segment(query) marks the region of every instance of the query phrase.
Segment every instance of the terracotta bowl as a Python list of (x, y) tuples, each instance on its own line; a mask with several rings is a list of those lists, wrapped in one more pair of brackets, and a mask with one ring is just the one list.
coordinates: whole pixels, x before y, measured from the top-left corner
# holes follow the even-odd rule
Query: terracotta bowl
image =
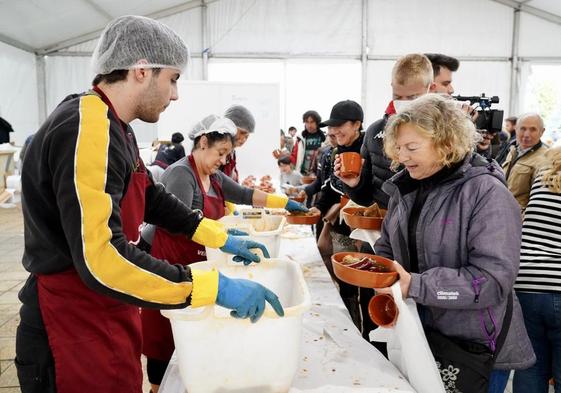
[(288, 198), (297, 202), (303, 203), (305, 201), (306, 197), (304, 196), (291, 196)]
[[(355, 252), (341, 252), (332, 255), (331, 259), (335, 275), (341, 280), (347, 283), (357, 286), (367, 288), (384, 288), (390, 286), (398, 280), (398, 273), (395, 271), (394, 262), (386, 258), (370, 254)], [(363, 271), (347, 266), (342, 263), (343, 258), (348, 255), (359, 258), (368, 257), (385, 266), (392, 271), (389, 272), (377, 272)]]
[(310, 184), (314, 182), (316, 178), (315, 176), (303, 176), (302, 179), (301, 178), (303, 184)]
[(356, 212), (361, 212), (367, 209), (364, 207), (347, 207), (342, 210), (344, 220), (348, 226), (354, 229), (358, 228), (362, 229), (373, 230), (380, 230), (382, 225), (383, 219), (386, 213), (386, 209), (380, 209), (382, 213), (382, 217), (367, 217), (356, 215)]
[(319, 221), (320, 217), (320, 214), (314, 215), (296, 215), (288, 214), (287, 216), (286, 214), (287, 223), (297, 225), (311, 225), (315, 224)]
[(373, 322), (379, 326), (384, 327), (390, 327), (394, 325), (397, 320), (399, 312), (398, 308), (394, 301), (392, 296), (387, 294), (378, 294), (380, 295), (373, 296), (370, 301), (368, 307), (368, 312), (370, 317)]
[(362, 162), (360, 154), (355, 152), (346, 152), (340, 154), (341, 165), (340, 172), (342, 177), (347, 178), (354, 178), (358, 177), (361, 171)]

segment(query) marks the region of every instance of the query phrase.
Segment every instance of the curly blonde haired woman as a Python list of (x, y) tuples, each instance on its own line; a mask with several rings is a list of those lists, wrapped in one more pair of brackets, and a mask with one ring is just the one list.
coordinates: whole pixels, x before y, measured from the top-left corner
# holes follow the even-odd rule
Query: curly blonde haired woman
[[(401, 165), (405, 168), (384, 184), (383, 189), (390, 197), (387, 213), (380, 238), (375, 245), (376, 254), (396, 260), (402, 295), (416, 301), (424, 328), (487, 348), (490, 353), (495, 352), (497, 340), (507, 308), (508, 299), (512, 296), (512, 318), (506, 339), (497, 356), (488, 386), (488, 392), (502, 392), (508, 380), (509, 370), (530, 367), (535, 360), (531, 345), (524, 327), (521, 308), (513, 292), (513, 285), (518, 271), (521, 223), (519, 207), (504, 183), (503, 173), (495, 162), (490, 163), (473, 152), (478, 136), (471, 120), (450, 100), (430, 93), (413, 101), (401, 112), (391, 118), (385, 130), (384, 148), (394, 167)], [(457, 387), (447, 385), (448, 391), (456, 391)], [(464, 392), (477, 391), (472, 387)], [(389, 289), (378, 290), (387, 293)]]
[(515, 372), (513, 387), (514, 393), (539, 392), (548, 392), (548, 378), (553, 375), (555, 382), (555, 393), (561, 392), (561, 148), (553, 148), (546, 153), (546, 167), (539, 172), (532, 185), (529, 202), (525, 211), (522, 232), (521, 261), (520, 270), (515, 286), (522, 307), (526, 327), (537, 358), (536, 364), (529, 369)]

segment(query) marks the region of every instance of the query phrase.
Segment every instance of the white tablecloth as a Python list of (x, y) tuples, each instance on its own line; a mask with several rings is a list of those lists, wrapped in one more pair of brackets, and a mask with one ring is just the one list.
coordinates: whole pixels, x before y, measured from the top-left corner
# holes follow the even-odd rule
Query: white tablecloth
[[(316, 246), (312, 233), (305, 227), (297, 227), (298, 234), (294, 235), (291, 231), (281, 241), (280, 258), (285, 257), (300, 263), (312, 298), (312, 307), (305, 315), (303, 321), (303, 341), (300, 364), (291, 389), (289, 393), (308, 392), (336, 393), (354, 392), (361, 393), (414, 392), (414, 390), (394, 366), (370, 344), (363, 339), (358, 329), (354, 326), (333, 282), (323, 263)], [(160, 389), (160, 393), (184, 393), (174, 358), (173, 358)]]

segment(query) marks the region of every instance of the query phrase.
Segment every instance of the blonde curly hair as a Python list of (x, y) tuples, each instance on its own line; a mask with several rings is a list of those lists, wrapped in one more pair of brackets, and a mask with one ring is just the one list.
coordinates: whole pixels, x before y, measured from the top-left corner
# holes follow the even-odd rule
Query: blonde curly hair
[(426, 94), (412, 101), (405, 107), (403, 111), (391, 117), (385, 129), (384, 144), (384, 150), (386, 154), (392, 161), (391, 167), (395, 170), (400, 166), (398, 154), (397, 139), (400, 127), (405, 124), (413, 124), (420, 135), (430, 138), (434, 144), (437, 155), (437, 162), (445, 166), (449, 166), (464, 159), (466, 155), (473, 151), (476, 144), (481, 138), (470, 118), (458, 107), (454, 101), (437, 94)]
[(561, 147), (558, 147), (550, 149), (546, 153), (547, 170), (546, 168), (543, 173), (542, 183), (551, 191), (555, 193), (561, 193)]

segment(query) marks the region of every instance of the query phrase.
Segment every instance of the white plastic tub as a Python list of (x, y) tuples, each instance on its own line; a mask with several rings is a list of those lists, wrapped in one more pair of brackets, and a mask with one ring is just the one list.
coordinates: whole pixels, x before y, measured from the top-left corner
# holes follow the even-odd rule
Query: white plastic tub
[[(286, 217), (278, 215), (263, 214), (262, 218), (255, 219), (255, 218), (250, 219), (232, 215), (226, 216), (220, 219), (219, 222), (223, 223), (226, 228), (236, 228), (249, 233), (249, 238), (263, 244), (267, 247), (271, 258), (279, 258), (281, 234), (286, 223)], [(210, 248), (206, 247), (207, 260), (219, 262), (229, 260), (230, 262), (233, 256), (224, 253), (218, 249)]]
[[(278, 295), (285, 312), (285, 317), (278, 317), (268, 303), (264, 314), (258, 322), (253, 324), (247, 319), (242, 320), (231, 317), (228, 310), (218, 306), (211, 306), (194, 309), (190, 307), (180, 310), (163, 310), (162, 314), (170, 319), (175, 343), (181, 377), (189, 393), (284, 393), (289, 390), (298, 366), (301, 343), (302, 320), (303, 314), (311, 305), (309, 292), (299, 265), (295, 261), (270, 259), (248, 266), (224, 266), (220, 271), (229, 277), (249, 279), (263, 284)], [(207, 261), (189, 265), (193, 268), (209, 270), (211, 265)]]

